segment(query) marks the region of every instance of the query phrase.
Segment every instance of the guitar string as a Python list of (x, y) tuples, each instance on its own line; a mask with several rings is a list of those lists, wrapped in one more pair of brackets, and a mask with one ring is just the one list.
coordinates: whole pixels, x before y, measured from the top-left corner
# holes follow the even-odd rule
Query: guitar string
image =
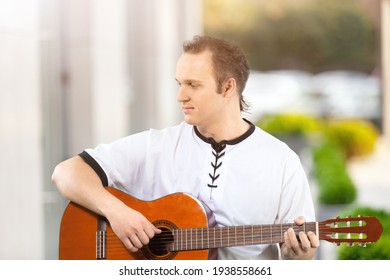
[[(182, 236), (175, 241), (172, 240), (172, 232), (164, 232), (160, 234), (158, 242), (148, 246), (150, 250), (164, 250), (166, 254), (172, 252), (166, 247), (176, 242), (175, 246), (175, 251), (194, 250), (198, 250), (224, 246), (223, 242), (226, 241), (226, 237), (233, 235), (230, 231), (234, 230), (238, 235), (235, 239), (246, 239), (248, 231), (252, 232), (251, 226), (236, 226), (238, 227), (222, 228), (200, 228), (174, 229), (175, 233)], [(269, 243), (273, 240), (275, 242), (279, 241), (274, 237), (281, 238), (279, 229), (286, 230), (292, 226), (292, 224), (285, 224), (281, 227), (278, 225), (271, 225), (255, 226), (254, 232), (260, 231), (260, 237), (262, 239), (263, 243)], [(108, 235), (108, 240), (107, 248), (110, 252), (111, 255), (123, 252), (129, 253), (120, 240), (119, 240), (114, 233)], [(340, 229), (358, 229), (365, 226), (356, 226), (333, 228), (328, 225), (319, 224), (317, 229), (321, 230), (320, 235), (321, 236), (337, 233), (346, 234), (350, 232), (340, 232)], [(214, 237), (211, 242), (215, 245), (207, 248), (197, 246), (199, 241), (209, 240), (209, 232), (214, 231)], [(354, 242), (360, 243), (367, 242), (363, 239), (349, 238), (339, 239), (334, 239), (334, 242)], [(239, 240), (233, 245), (236, 246), (245, 245), (245, 241)], [(194, 229), (196, 232), (195, 237), (195, 241), (190, 238), (187, 234), (193, 234)], [(300, 226), (299, 228), (294, 229), (297, 234), (304, 226)], [(253, 239), (258, 239), (259, 236), (253, 234)], [(189, 238), (189, 241), (179, 240), (179, 239)], [(312, 230), (308, 226), (306, 232)], [(185, 242), (179, 246), (178, 242)], [(271, 233), (271, 236), (263, 236), (268, 234)], [(204, 233), (208, 235), (208, 237), (204, 237)], [(256, 240), (255, 244), (261, 244)], [(216, 238), (215, 236), (215, 232), (218, 232)], [(313, 226), (316, 224), (310, 224), (306, 224)], [(221, 230), (223, 234), (219, 234)], [(358, 232), (353, 234), (360, 234)]]
[[(212, 235), (216, 235), (214, 233), (217, 233), (215, 239), (219, 240), (221, 236), (224, 237), (235, 235), (230, 232), (226, 232), (229, 230), (219, 230), (219, 228), (204, 228), (194, 229), (196, 228), (192, 228), (185, 230), (181, 229), (179, 230), (175, 230), (176, 234), (186, 237), (187, 236), (193, 234), (194, 238), (206, 240), (210, 239), (209, 236), (205, 237), (202, 235), (210, 235), (209, 232), (214, 232)], [(280, 231), (274, 229), (270, 230), (268, 229), (264, 230), (258, 229), (253, 231), (253, 232), (257, 234), (253, 234), (251, 229), (249, 234), (248, 232), (249, 230), (246, 229), (242, 230), (235, 230), (236, 236), (246, 238), (249, 236), (252, 236), (256, 237), (258, 233), (260, 237), (262, 234), (263, 236), (271, 234), (272, 237), (281, 236)], [(337, 228), (336, 227), (337, 231), (330, 229), (327, 227), (319, 227), (321, 234), (342, 233), (347, 233), (358, 234), (363, 232), (345, 232), (339, 230), (343, 228)], [(165, 238), (170, 239), (174, 236), (171, 232), (163, 232), (155, 236), (160, 240)], [(115, 233), (109, 233), (106, 235), (111, 236), (111, 235), (115, 238), (117, 238)], [(316, 228), (305, 230), (308, 231), (314, 231)], [(295, 230), (295, 234), (301, 231), (299, 230)], [(198, 234), (194, 234), (194, 230)], [(231, 228), (230, 231), (234, 231)]]
[[(187, 242), (185, 245), (181, 245), (177, 244), (174, 248), (175, 250), (169, 247), (174, 242), (170, 241), (160, 241), (160, 242), (152, 245), (148, 245), (149, 249), (153, 251), (154, 250), (162, 250), (168, 252), (173, 251), (196, 250), (208, 249), (212, 248), (227, 247), (251, 245), (238, 242), (234, 243), (226, 244), (219, 241), (215, 241), (213, 246), (204, 247), (196, 246), (197, 243), (192, 242), (190, 243)], [(107, 249), (111, 251), (116, 249), (120, 251), (126, 250), (123, 244), (122, 244), (119, 239), (115, 241), (117, 244), (113, 243), (107, 244)], [(363, 240), (359, 239), (335, 239), (334, 242), (337, 243), (370, 243), (370, 241)], [(278, 240), (271, 238), (263, 239), (263, 243), (268, 244), (273, 240), (275, 244), (282, 241), (282, 239)], [(256, 242), (254, 243), (260, 245), (262, 243)]]
[[(268, 234), (271, 232), (273, 236), (278, 236), (280, 235), (280, 226), (276, 225), (272, 225), (272, 229), (270, 229), (270, 225), (265, 225), (263, 226), (255, 226), (252, 230), (251, 226), (222, 227), (210, 228), (197, 228), (177, 229), (173, 229), (172, 231), (165, 232), (155, 235), (160, 237), (163, 236), (172, 237), (172, 232), (173, 230), (177, 234), (186, 235), (190, 234), (191, 235), (195, 233), (195, 237), (199, 235), (209, 234), (209, 232), (218, 232), (217, 235), (219, 236), (232, 235), (231, 231), (234, 231), (234, 234), (245, 235), (252, 235), (252, 232), (259, 232), (264, 234)], [(363, 228), (361, 227), (347, 227), (329, 228), (329, 226), (323, 226), (319, 225), (318, 229), (320, 229), (322, 233), (343, 233), (343, 229), (351, 230), (356, 229)], [(284, 231), (292, 227), (292, 225), (284, 224), (281, 229)], [(312, 224), (313, 228), (306, 226), (306, 232), (315, 230), (317, 228)], [(303, 226), (298, 226), (298, 228), (293, 228), (296, 233), (300, 232)], [(110, 235), (117, 236), (112, 232), (106, 234)], [(209, 239), (208, 237), (203, 239)]]
[[(149, 245), (150, 248), (155, 249), (162, 248), (166, 248), (166, 246), (176, 242), (172, 240), (172, 235), (169, 233), (162, 233), (165, 237), (160, 236), (158, 242), (152, 245)], [(179, 247), (188, 248), (192, 248), (196, 249), (200, 246), (193, 246), (199, 242), (196, 240), (210, 240), (202, 236), (195, 236), (195, 240), (187, 240), (184, 245)], [(260, 235), (253, 235), (254, 239), (262, 238), (265, 244), (273, 239), (276, 241), (275, 237), (282, 238), (280, 234), (273, 234), (270, 236), (264, 236), (272, 230), (267, 231), (263, 231), (263, 236)], [(117, 241), (118, 248), (124, 248), (124, 246), (114, 233), (108, 235), (108, 242), (113, 242)], [(214, 243), (214, 246), (208, 246), (213, 248), (217, 243), (221, 244), (225, 241), (228, 234), (222, 234), (222, 238), (213, 238), (213, 241), (210, 243)], [(115, 244), (110, 243), (106, 245), (110, 248), (115, 248)], [(243, 240), (237, 240), (235, 244), (239, 244), (237, 246), (241, 245), (243, 242)], [(245, 239), (245, 236), (238, 236), (237, 239), (241, 238)], [(324, 233), (334, 233), (334, 231), (329, 231)], [(187, 236), (182, 236), (182, 238), (190, 238)], [(347, 239), (348, 241), (352, 241), (354, 239)], [(181, 240), (175, 240), (178, 242)], [(356, 240), (361, 240), (360, 238)], [(188, 234), (188, 232), (185, 233)], [(208, 228), (203, 228), (206, 229)], [(254, 242), (257, 243), (259, 242)]]
[[(232, 231), (236, 232), (240, 234), (245, 234), (252, 235), (247, 232), (252, 232), (251, 228), (228, 228), (222, 227), (220, 228), (199, 228), (177, 229), (172, 230), (178, 233), (193, 234), (197, 232), (194, 236), (199, 235), (209, 232), (218, 232), (219, 235), (222, 231), (222, 234), (226, 234), (232, 235)], [(362, 227), (353, 227), (335, 228), (323, 227), (319, 226), (318, 228), (323, 232), (331, 233), (335, 232), (341, 233), (345, 230), (356, 230)], [(271, 232), (274, 236), (280, 235), (280, 227), (276, 227), (271, 229), (267, 228), (263, 229), (259, 228), (253, 230), (258, 232), (267, 233)], [(172, 236), (172, 231), (163, 232), (154, 236)], [(315, 227), (311, 228), (306, 226), (306, 232), (315, 230)], [(304, 230), (302, 230), (294, 228), (294, 231), (297, 233)], [(292, 227), (286, 227), (281, 229), (284, 231)], [(107, 233), (111, 234), (115, 235), (115, 233)]]

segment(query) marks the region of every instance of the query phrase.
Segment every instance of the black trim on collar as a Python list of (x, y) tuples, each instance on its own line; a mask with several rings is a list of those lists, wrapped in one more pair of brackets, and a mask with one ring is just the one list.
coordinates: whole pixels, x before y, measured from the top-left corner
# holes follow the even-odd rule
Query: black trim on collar
[(85, 151), (84, 151), (78, 155), (94, 170), (99, 177), (103, 185), (104, 186), (108, 186), (108, 180), (106, 175), (104, 171), (97, 161), (90, 155)]
[(197, 136), (202, 140), (207, 143), (211, 144), (214, 150), (218, 152), (222, 151), (225, 147), (227, 145), (233, 145), (237, 144), (241, 142), (247, 138), (255, 131), (255, 127), (254, 124), (249, 121), (245, 119), (242, 119), (250, 125), (250, 127), (245, 133), (238, 137), (234, 139), (230, 140), (223, 140), (219, 142), (217, 142), (211, 137), (208, 138), (202, 135), (199, 131), (196, 126), (194, 126), (194, 130)]

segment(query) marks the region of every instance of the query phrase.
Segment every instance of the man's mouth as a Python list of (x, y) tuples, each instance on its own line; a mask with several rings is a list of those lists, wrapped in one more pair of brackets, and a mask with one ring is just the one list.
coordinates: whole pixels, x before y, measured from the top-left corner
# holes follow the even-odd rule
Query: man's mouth
[(195, 107), (189, 106), (182, 106), (182, 110), (184, 114), (190, 113), (194, 108)]

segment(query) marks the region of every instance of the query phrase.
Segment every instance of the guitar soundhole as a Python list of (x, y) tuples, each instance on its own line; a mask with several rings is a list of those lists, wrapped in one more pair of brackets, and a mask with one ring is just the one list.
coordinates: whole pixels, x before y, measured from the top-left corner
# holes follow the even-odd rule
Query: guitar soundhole
[(158, 221), (153, 224), (162, 231), (160, 234), (156, 234), (150, 241), (148, 245), (143, 247), (142, 252), (146, 259), (157, 260), (161, 260), (172, 259), (176, 256), (177, 252), (173, 252), (171, 249), (173, 244), (174, 238), (171, 231), (172, 229), (176, 228), (175, 225), (167, 221)]
[(165, 228), (159, 228), (162, 230), (161, 234), (156, 235), (150, 242), (148, 245), (150, 251), (154, 254), (158, 256), (161, 256), (166, 254), (169, 252), (168, 247), (173, 241), (173, 237), (171, 231)]

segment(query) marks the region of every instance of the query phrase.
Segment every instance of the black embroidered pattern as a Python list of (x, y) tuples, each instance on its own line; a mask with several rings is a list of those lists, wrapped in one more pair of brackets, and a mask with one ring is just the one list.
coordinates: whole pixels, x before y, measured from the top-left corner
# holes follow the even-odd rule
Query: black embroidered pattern
[(213, 168), (213, 174), (209, 173), (209, 177), (210, 177), (212, 181), (211, 184), (206, 184), (211, 188), (216, 188), (219, 186), (215, 184), (215, 181), (219, 178), (220, 174), (217, 174), (219, 168), (221, 167), (222, 163), (223, 162), (219, 162), (220, 158), (224, 156), (226, 152), (222, 151), (226, 148), (226, 144), (224, 142), (218, 143), (215, 142), (214, 139), (210, 139), (211, 143), (212, 141), (212, 146), (214, 150), (213, 152), (212, 152), (215, 158), (215, 161), (210, 163)]
[[(200, 133), (196, 127), (194, 127), (195, 134), (201, 139), (205, 142), (211, 144), (213, 150), (212, 152), (215, 158), (215, 161), (210, 163), (213, 169), (213, 172), (208, 174), (211, 180), (211, 183), (206, 185), (211, 189), (211, 191), (219, 186), (215, 183), (220, 176), (220, 174), (218, 169), (223, 165), (221, 159), (225, 154), (225, 149), (227, 145), (234, 145), (239, 143), (249, 137), (255, 130), (255, 126), (248, 120), (244, 119), (250, 126), (248, 130), (243, 134), (235, 139), (229, 140), (224, 140), (218, 143), (212, 138), (208, 138), (204, 136)], [(211, 192), (210, 194), (210, 200), (211, 198)]]

